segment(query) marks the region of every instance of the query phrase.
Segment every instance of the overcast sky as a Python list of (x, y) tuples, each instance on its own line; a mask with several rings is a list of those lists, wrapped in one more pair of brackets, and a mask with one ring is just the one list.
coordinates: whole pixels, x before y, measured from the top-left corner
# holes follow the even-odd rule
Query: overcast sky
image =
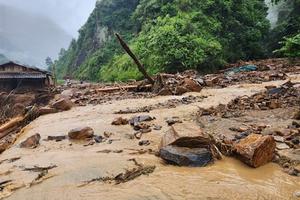
[(41, 14), (47, 16), (60, 26), (66, 31), (74, 37), (77, 37), (77, 32), (81, 26), (85, 23), (89, 15), (92, 11), (95, 6), (96, 0), (0, 0), (0, 4), (3, 4), (7, 5), (30, 12)]

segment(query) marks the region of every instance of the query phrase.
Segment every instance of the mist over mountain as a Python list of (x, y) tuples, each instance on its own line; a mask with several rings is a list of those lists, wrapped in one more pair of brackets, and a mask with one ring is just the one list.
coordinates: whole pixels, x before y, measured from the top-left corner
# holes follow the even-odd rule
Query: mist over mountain
[(0, 53), (5, 55), (7, 58), (31, 65), (44, 66), (44, 61), (47, 56), (56, 57), (57, 53), (63, 47), (67, 47), (69, 43), (72, 38), (73, 37), (48, 18), (38, 15), (30, 13), (8, 6), (0, 5), (0, 11), (1, 15), (0, 24)]
[(68, 48), (69, 45), (72, 39), (77, 37), (79, 28), (84, 24), (92, 9), (94, 8), (96, 0), (74, 0), (70, 1), (58, 0), (27, 0), (26, 2), (22, 0), (0, 0), (0, 54), (5, 55), (8, 59), (18, 61), (30, 65), (34, 65), (40, 67), (45, 67), (45, 58), (49, 56), (53, 59), (57, 58), (61, 48)]

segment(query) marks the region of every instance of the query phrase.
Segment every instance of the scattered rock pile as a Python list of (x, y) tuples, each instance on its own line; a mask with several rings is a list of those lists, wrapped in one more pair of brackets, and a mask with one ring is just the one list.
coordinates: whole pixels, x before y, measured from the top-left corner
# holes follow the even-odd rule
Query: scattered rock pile
[(28, 107), (35, 105), (39, 107), (42, 107), (48, 105), (49, 101), (54, 97), (55, 93), (54, 91), (48, 90), (40, 90), (42, 91), (37, 91), (25, 93), (13, 93), (9, 94), (4, 92), (0, 93), (0, 125), (5, 123), (6, 122), (10, 119), (15, 117), (18, 116), (24, 115), (28, 109)]
[(228, 105), (222, 105), (222, 104), (215, 108), (204, 109), (200, 109), (199, 114), (201, 116), (205, 115), (209, 115), (220, 116), (224, 118), (237, 117), (241, 116), (243, 111), (250, 110), (266, 110), (280, 108), (295, 107), (300, 105), (300, 85), (295, 84), (288, 82), (281, 86), (277, 88), (277, 87), (267, 89), (267, 91), (256, 94), (250, 97), (247, 96), (243, 97), (239, 97), (230, 102)]
[(138, 113), (149, 112), (153, 110), (166, 108), (168, 109), (175, 108), (179, 105), (188, 105), (194, 103), (204, 101), (202, 100), (208, 97), (206, 96), (194, 96), (190, 95), (186, 97), (182, 97), (181, 99), (176, 98), (169, 100), (168, 100), (165, 102), (152, 105), (146, 106), (139, 108), (129, 108), (115, 112), (115, 114), (125, 114)]
[(154, 93), (156, 93), (159, 95), (181, 95), (187, 92), (200, 92), (202, 89), (201, 82), (199, 82), (196, 78), (196, 72), (193, 73), (193, 71), (189, 71), (189, 73), (187, 72), (182, 74), (182, 75), (178, 74), (174, 75), (170, 74), (161, 74), (157, 75), (155, 83), (152, 88)]
[[(236, 84), (247, 83), (259, 83), (278, 80), (287, 80), (287, 73), (294, 72), (300, 72), (300, 61), (296, 60), (294, 63), (290, 63), (288, 59), (269, 59), (267, 60), (253, 61), (245, 62), (241, 62), (234, 64), (230, 65), (228, 69), (222, 70), (217, 74), (211, 74), (203, 77), (203, 79), (205, 86), (212, 87), (218, 86), (221, 87), (225, 87)], [(251, 69), (252, 70), (244, 70), (248, 66), (255, 66), (256, 68), (255, 70)], [(241, 67), (243, 70), (240, 70)]]

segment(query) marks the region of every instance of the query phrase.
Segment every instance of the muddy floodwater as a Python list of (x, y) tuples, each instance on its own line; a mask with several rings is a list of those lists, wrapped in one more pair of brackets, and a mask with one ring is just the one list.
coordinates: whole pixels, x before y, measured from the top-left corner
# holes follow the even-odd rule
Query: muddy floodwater
[[(279, 81), (257, 85), (245, 85), (235, 86), (223, 89), (206, 89), (199, 93), (193, 93), (184, 95), (207, 96), (203, 101), (187, 105), (181, 105), (171, 109), (156, 109), (147, 114), (156, 118), (152, 124), (163, 126), (162, 130), (149, 132), (143, 136), (142, 140), (150, 140), (151, 145), (139, 147), (138, 140), (128, 139), (126, 135), (135, 133), (130, 126), (111, 126), (113, 119), (120, 116), (113, 113), (122, 109), (133, 108), (155, 104), (174, 98), (183, 98), (181, 97), (157, 97), (150, 99), (126, 100), (116, 101), (103, 105), (80, 107), (74, 108), (70, 111), (40, 117), (29, 125), (12, 148), (0, 155), (0, 160), (9, 159), (19, 157), (20, 159), (12, 163), (6, 162), (0, 165), (0, 174), (1, 180), (13, 180), (10, 190), (1, 192), (0, 197), (11, 200), (53, 200), (70, 199), (75, 200), (79, 199), (92, 200), (100, 199), (121, 200), (157, 200), (206, 199), (210, 200), (217, 199), (243, 199), (247, 200), (272, 199), (298, 199), (293, 195), (300, 190), (300, 179), (285, 174), (279, 166), (272, 163), (257, 169), (250, 168), (234, 158), (226, 158), (214, 164), (204, 168), (198, 168), (178, 167), (165, 164), (160, 158), (152, 154), (136, 154), (137, 150), (144, 149), (156, 150), (162, 136), (168, 128), (165, 122), (166, 117), (178, 116), (184, 121), (191, 121), (195, 115), (199, 107), (207, 108), (211, 106), (216, 106), (221, 103), (225, 104), (236, 97), (253, 94), (263, 90), (265, 85), (278, 85), (283, 83)], [(69, 130), (81, 126), (89, 126), (94, 129), (96, 135), (103, 135), (104, 131), (114, 133), (111, 137), (112, 143), (102, 143), (91, 146), (85, 146), (86, 143), (75, 143), (66, 139), (60, 142), (50, 141), (43, 141), (49, 136), (55, 136), (66, 135)], [(81, 183), (97, 178), (116, 175), (134, 167), (134, 163), (128, 160), (133, 158), (145, 165), (156, 165), (155, 171), (148, 176), (141, 176), (129, 182), (117, 185), (99, 182), (95, 182), (85, 185)], [(38, 173), (21, 170), (25, 167), (42, 166), (49, 166), (56, 164), (56, 168), (49, 170), (48, 178), (35, 185), (29, 185), (36, 177)], [(18, 147), (19, 142), (38, 132), (42, 136), (41, 144), (38, 148), (25, 150)], [(102, 150), (124, 150), (120, 153), (98, 153)], [(145, 113), (121, 115), (128, 118)]]

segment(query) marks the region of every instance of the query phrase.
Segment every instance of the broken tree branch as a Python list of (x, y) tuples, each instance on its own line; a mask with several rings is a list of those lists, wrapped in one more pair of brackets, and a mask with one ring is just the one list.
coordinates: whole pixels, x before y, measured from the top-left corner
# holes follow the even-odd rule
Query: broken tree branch
[(115, 33), (116, 36), (120, 43), (123, 48), (134, 61), (136, 64), (139, 70), (144, 76), (151, 84), (154, 84), (155, 81), (152, 78), (146, 71), (144, 67), (138, 59), (130, 49), (129, 47), (118, 33)]

